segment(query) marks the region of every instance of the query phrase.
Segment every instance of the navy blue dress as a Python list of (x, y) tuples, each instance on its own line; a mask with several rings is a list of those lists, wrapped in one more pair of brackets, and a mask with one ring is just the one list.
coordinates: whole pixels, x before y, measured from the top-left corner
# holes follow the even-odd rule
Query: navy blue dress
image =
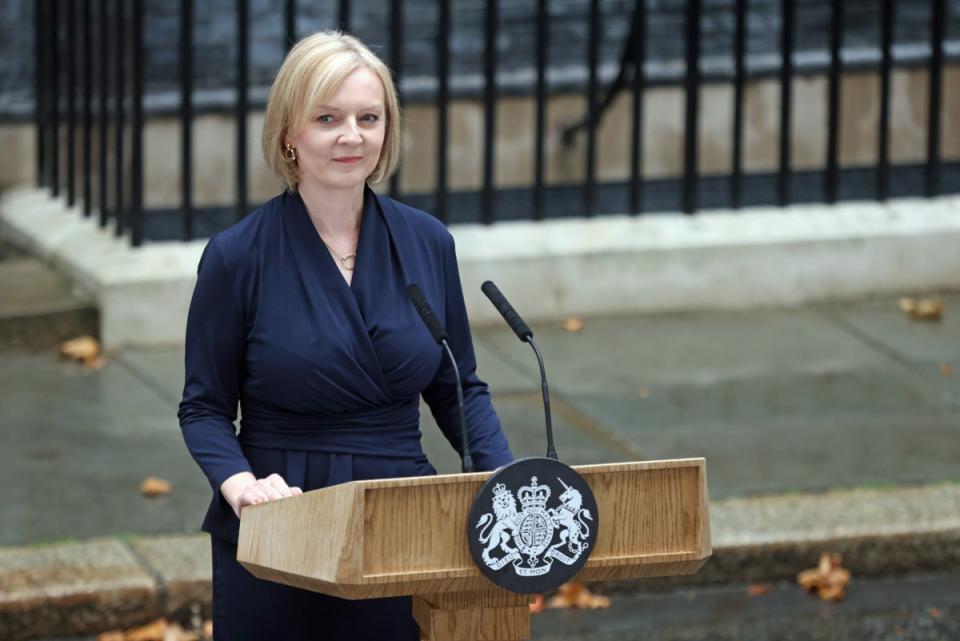
[[(408, 598), (350, 602), (255, 578), (235, 561), (239, 521), (218, 490), (224, 479), (247, 470), (260, 478), (275, 472), (306, 491), (352, 480), (436, 474), (420, 447), (419, 399), (422, 394), (443, 433), (459, 453), (461, 449), (455, 382), (452, 369), (405, 296), (406, 285), (416, 282), (445, 325), (463, 378), (465, 410), (476, 469), (490, 470), (513, 460), (485, 384), (478, 378), (451, 234), (435, 218), (366, 189), (355, 269), (349, 286), (316, 231), (299, 195), (287, 192), (266, 203), (242, 221), (210, 239), (201, 259), (187, 324), (185, 388), (178, 415), (187, 447), (210, 481), (214, 495), (201, 528), (212, 535), (215, 638), (235, 640), (378, 639), (419, 639)], [(234, 426), (239, 402), (241, 417), (239, 435)]]

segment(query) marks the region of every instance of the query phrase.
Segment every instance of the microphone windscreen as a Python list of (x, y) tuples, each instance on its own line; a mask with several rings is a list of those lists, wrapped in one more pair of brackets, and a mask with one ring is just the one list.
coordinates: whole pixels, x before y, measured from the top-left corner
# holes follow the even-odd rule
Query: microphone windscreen
[(436, 316), (417, 284), (412, 284), (407, 287), (407, 294), (428, 330), (438, 345), (448, 338), (448, 336), (439, 320)]
[(481, 289), (505, 320), (521, 341), (526, 342), (533, 334), (529, 327), (505, 298), (498, 288), (493, 282), (488, 280), (482, 284)]

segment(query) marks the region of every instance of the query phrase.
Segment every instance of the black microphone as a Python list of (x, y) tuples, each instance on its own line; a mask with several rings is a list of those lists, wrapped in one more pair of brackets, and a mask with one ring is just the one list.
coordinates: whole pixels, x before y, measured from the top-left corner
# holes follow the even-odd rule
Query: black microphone
[(462, 385), (458, 365), (447, 340), (448, 335), (420, 289), (416, 284), (411, 284), (406, 289), (408, 296), (434, 340), (439, 344), (444, 347), (453, 367), (455, 377), (461, 428), (462, 452), (462, 471), (466, 473), (474, 471), (470, 450), (465, 417)]
[(547, 457), (555, 460), (559, 460), (554, 444), (548, 387), (542, 355), (533, 337), (533, 333), (528, 326), (506, 299), (494, 283), (488, 280), (482, 284), (481, 288), (484, 293), (497, 309), (520, 340), (529, 343), (535, 352), (540, 368), (547, 437)]

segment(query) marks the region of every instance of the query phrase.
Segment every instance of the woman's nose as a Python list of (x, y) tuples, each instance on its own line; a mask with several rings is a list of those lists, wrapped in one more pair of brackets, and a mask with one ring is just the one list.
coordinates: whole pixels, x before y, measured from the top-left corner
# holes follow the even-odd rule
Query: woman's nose
[(360, 135), (359, 128), (355, 120), (351, 118), (346, 120), (340, 138), (340, 142), (347, 144), (356, 144), (363, 141)]

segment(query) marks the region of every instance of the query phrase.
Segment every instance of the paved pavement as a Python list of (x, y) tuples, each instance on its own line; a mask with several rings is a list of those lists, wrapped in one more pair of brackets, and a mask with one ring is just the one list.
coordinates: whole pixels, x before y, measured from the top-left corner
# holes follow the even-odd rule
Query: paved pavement
[[(690, 313), (640, 317), (586, 318), (581, 332), (567, 332), (557, 322), (533, 325), (550, 374), (557, 446), (562, 460), (571, 464), (694, 456), (707, 457), (715, 556), (698, 575), (700, 581), (788, 579), (827, 549), (841, 551), (858, 577), (916, 570), (960, 572), (960, 295), (949, 293), (940, 322), (911, 321), (892, 300), (780, 310)], [(83, 634), (139, 622), (196, 604), (209, 608), (209, 552), (203, 536), (195, 536), (211, 490), (182, 443), (175, 415), (182, 382), (182, 349), (122, 350), (100, 371), (57, 360), (52, 351), (8, 350), (0, 353), (0, 424), (5, 444), (0, 450), (0, 636), (21, 639)], [(480, 373), (490, 384), (509, 439), (518, 457), (544, 453), (543, 418), (535, 356), (503, 326), (475, 328)], [(916, 624), (863, 610), (842, 627), (814, 626), (809, 636), (789, 632), (806, 605), (776, 624), (716, 620), (718, 628), (681, 628), (657, 638), (865, 638), (950, 638), (952, 629), (930, 619), (918, 600)], [(577, 620), (604, 639), (633, 639), (652, 632), (643, 619), (660, 611), (684, 617), (681, 596), (675, 602), (633, 595), (621, 614), (607, 613), (602, 624), (584, 614)], [(458, 460), (424, 410), (424, 449), (440, 472), (457, 472)], [(149, 474), (172, 481), (173, 493), (157, 499), (142, 498), (137, 486)], [(575, 633), (559, 613), (535, 623), (538, 638)], [(916, 625), (920, 636), (852, 636), (857, 620), (863, 630)], [(918, 587), (933, 595), (931, 585), (956, 586), (956, 574)], [(706, 599), (715, 609), (733, 602), (719, 593)], [(957, 602), (929, 602), (955, 616)]]
[[(586, 319), (581, 332), (566, 332), (557, 324), (534, 325), (550, 376), (557, 445), (563, 461), (573, 464), (705, 455), (712, 499), (863, 486), (872, 487), (960, 480), (960, 295), (950, 295), (941, 322), (911, 321), (892, 300), (805, 309)], [(209, 487), (182, 443), (175, 415), (182, 383), (181, 349), (123, 350), (102, 371), (58, 361), (51, 352), (7, 351), (0, 358), (0, 418), (6, 446), (0, 449), (0, 546), (109, 535), (195, 532), (209, 497)], [(475, 329), (480, 374), (490, 383), (505, 428), (517, 456), (543, 454), (543, 420), (536, 363), (532, 351), (502, 326)], [(440, 471), (458, 471), (458, 461), (425, 410), (423, 424), (425, 451)], [(175, 489), (168, 497), (146, 500), (137, 487), (147, 474), (171, 480)]]

